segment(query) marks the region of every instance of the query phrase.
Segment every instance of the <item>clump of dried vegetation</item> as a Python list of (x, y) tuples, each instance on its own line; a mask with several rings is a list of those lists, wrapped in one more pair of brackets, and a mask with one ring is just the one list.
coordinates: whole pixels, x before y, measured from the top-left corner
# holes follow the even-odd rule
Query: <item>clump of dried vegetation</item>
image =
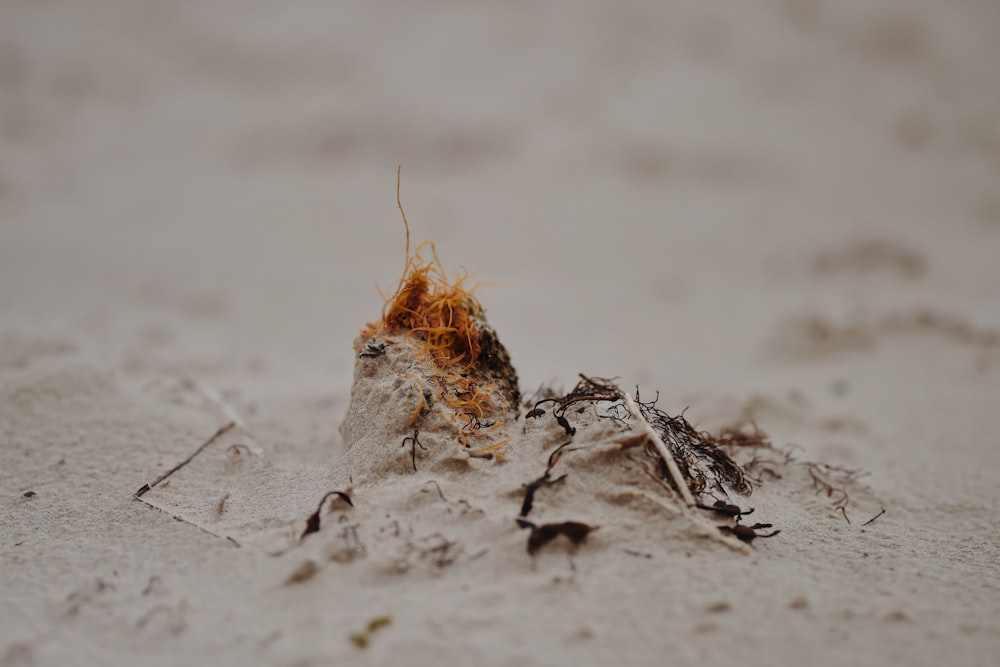
[[(633, 397), (610, 379), (581, 375), (578, 384), (563, 396), (548, 395), (533, 403), (524, 418), (539, 420), (551, 411), (551, 416), (570, 439), (551, 452), (544, 474), (526, 485), (518, 525), (533, 530), (528, 551), (533, 554), (544, 544), (563, 532), (554, 529), (541, 533), (526, 517), (533, 507), (535, 494), (540, 488), (562, 482), (567, 475), (553, 476), (553, 469), (566, 453), (588, 447), (572, 445), (578, 429), (570, 422), (570, 415), (584, 411), (587, 406), (594, 406), (600, 418), (614, 420), (626, 434), (614, 441), (622, 450), (639, 449), (646, 458), (639, 462), (645, 472), (680, 503), (683, 512), (701, 524), (706, 522), (693, 511), (705, 510), (732, 520), (736, 525), (709, 526), (714, 537), (732, 546), (736, 546), (731, 536), (747, 544), (757, 537), (770, 537), (781, 531), (764, 534), (754, 532), (760, 528), (770, 528), (770, 524), (741, 525), (741, 518), (753, 512), (753, 508), (745, 511), (731, 501), (732, 495), (749, 496), (753, 489), (748, 473), (732, 456), (736, 450), (751, 448), (771, 448), (766, 436), (758, 430), (725, 429), (717, 436), (696, 429), (681, 415), (672, 416), (657, 406), (658, 398), (643, 402), (637, 389)], [(575, 546), (587, 535), (577, 531), (568, 536)]]
[(383, 357), (387, 345), (405, 345), (413, 364), (398, 371), (405, 377), (416, 380), (419, 390), (416, 405), (409, 419), (409, 426), (416, 425), (433, 404), (442, 407), (442, 413), (453, 426), (457, 444), (471, 455), (480, 458), (499, 457), (510, 439), (504, 436), (504, 424), (519, 398), (517, 377), (506, 351), (485, 319), (484, 310), (474, 293), (481, 283), (471, 283), (467, 269), (461, 268), (449, 279), (432, 241), (421, 242), (411, 253), (409, 226), (399, 198), (399, 182), (397, 177), (397, 200), (406, 231), (406, 258), (403, 273), (394, 292), (385, 297), (381, 320), (366, 324), (354, 344), (361, 360)]

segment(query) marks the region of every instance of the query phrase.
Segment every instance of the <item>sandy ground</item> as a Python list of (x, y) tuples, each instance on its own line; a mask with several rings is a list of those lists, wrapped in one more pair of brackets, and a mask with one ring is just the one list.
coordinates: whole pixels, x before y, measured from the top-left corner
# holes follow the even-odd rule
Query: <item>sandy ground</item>
[[(3, 0), (0, 20), (0, 664), (515, 664), (994, 664), (1000, 654), (1000, 435), (1000, 87), (1000, 5), (991, 1), (563, 3), (472, 6), (465, 3), (59, 2)], [(566, 486), (539, 492), (537, 514), (602, 525), (574, 556), (556, 545), (529, 559), (515, 522), (524, 483), (536, 476), (560, 434), (542, 425), (527, 427), (503, 463), (413, 468), (391, 432), (384, 452), (347, 455), (338, 428), (347, 410), (355, 361), (351, 340), (382, 306), (374, 285), (392, 286), (403, 266), (403, 230), (395, 205), (396, 164), (403, 164), (403, 198), (416, 239), (435, 238), (442, 260), (501, 284), (479, 292), (528, 392), (546, 381), (572, 387), (579, 372), (620, 378), (706, 429), (749, 418), (796, 457), (745, 501), (783, 531), (743, 554), (697, 536), (656, 503), (623, 500), (624, 474), (613, 458), (573, 459)], [(806, 460), (861, 470), (844, 517), (806, 475)], [(251, 434), (236, 428), (160, 487), (136, 501), (133, 492), (181, 462), (236, 412)], [(320, 533), (296, 541), (323, 491), (352, 485), (355, 508), (329, 508)], [(392, 619), (362, 650), (348, 637), (382, 615)], [(316, 571), (301, 583), (285, 583), (307, 561)]]

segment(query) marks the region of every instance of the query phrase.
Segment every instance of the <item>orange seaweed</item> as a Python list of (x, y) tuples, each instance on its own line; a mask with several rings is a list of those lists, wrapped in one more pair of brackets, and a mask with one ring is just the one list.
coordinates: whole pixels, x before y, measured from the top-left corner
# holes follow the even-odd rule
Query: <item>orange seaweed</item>
[[(404, 269), (395, 292), (387, 298), (383, 307), (381, 326), (370, 324), (363, 333), (379, 333), (378, 328), (389, 334), (411, 331), (420, 334), (425, 341), (423, 351), (429, 354), (439, 369), (462, 362), (469, 370), (476, 366), (480, 354), (479, 333), (474, 320), (481, 315), (481, 305), (472, 293), (476, 287), (466, 288), (468, 274), (464, 267), (449, 280), (432, 241), (424, 241), (410, 254), (410, 229), (401, 203), (399, 169), (397, 175), (397, 204), (402, 216), (406, 232)], [(432, 259), (425, 259), (421, 253), (426, 248), (430, 249)]]
[[(441, 266), (433, 242), (427, 241), (418, 246), (411, 256), (408, 250), (406, 271), (394, 294), (388, 298), (383, 308), (382, 323), (386, 332), (394, 335), (406, 330), (419, 333), (425, 341), (424, 349), (440, 368), (461, 363), (470, 368), (475, 367), (480, 354), (479, 335), (475, 320), (481, 314), (481, 307), (471, 290), (464, 287), (469, 275), (463, 270), (450, 282)], [(428, 246), (431, 250), (434, 260), (425, 260), (420, 252)]]
[[(476, 420), (484, 418), (492, 406), (493, 384), (469, 376), (477, 367), (481, 352), (479, 329), (476, 322), (482, 313), (482, 307), (473, 293), (479, 284), (468, 286), (469, 276), (464, 266), (449, 280), (432, 241), (421, 242), (411, 254), (409, 226), (401, 203), (399, 173), (397, 171), (397, 202), (406, 230), (405, 261), (403, 273), (393, 293), (385, 297), (381, 321), (367, 324), (361, 332), (362, 337), (402, 335), (423, 342), (415, 351), (418, 356), (430, 361), (438, 371), (426, 379), (433, 385), (437, 399), (458, 415), (465, 415)], [(498, 449), (507, 444), (506, 440), (470, 452), (490, 453), (499, 458)], [(416, 422), (426, 405), (421, 394), (409, 424)], [(458, 432), (457, 441), (466, 448), (471, 447), (457, 422), (453, 420)], [(431, 258), (423, 257), (429, 249)], [(483, 432), (474, 434), (481, 437), (487, 434)]]

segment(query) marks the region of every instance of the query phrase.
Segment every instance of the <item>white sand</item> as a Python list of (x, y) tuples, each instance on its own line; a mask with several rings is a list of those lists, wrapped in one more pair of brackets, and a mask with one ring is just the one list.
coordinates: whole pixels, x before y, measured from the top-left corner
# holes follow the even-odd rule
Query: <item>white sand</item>
[[(108, 664), (666, 664), (994, 664), (1000, 654), (999, 441), (1000, 359), (1000, 97), (996, 85), (1000, 7), (994, 2), (740, 2), (623, 9), (615, 3), (475, 8), (449, 3), (410, 4), (24, 2), (0, 6), (0, 665)], [(552, 424), (532, 424), (505, 461), (417, 466), (393, 438), (383, 452), (345, 449), (338, 431), (351, 390), (354, 336), (382, 305), (373, 285), (391, 286), (403, 265), (402, 227), (394, 204), (395, 166), (403, 163), (403, 197), (416, 239), (434, 238), (443, 260), (505, 285), (479, 293), (528, 393), (547, 380), (571, 387), (578, 372), (617, 377), (706, 429), (751, 417), (780, 447), (795, 445), (796, 463), (778, 465), (745, 503), (783, 532), (742, 554), (703, 538), (611, 449), (566, 457), (566, 482), (539, 490), (532, 520), (581, 520), (601, 526), (572, 558), (556, 543), (531, 560), (515, 523), (523, 491), (564, 435)], [(848, 522), (814, 487), (803, 461), (860, 468), (869, 474), (849, 487)], [(162, 485), (135, 501), (131, 495), (189, 455), (236, 412), (253, 436), (235, 428)], [(356, 506), (323, 513), (321, 531), (297, 542), (322, 493), (349, 488)], [(393, 619), (361, 650), (348, 637), (383, 614)], [(284, 583), (308, 560), (318, 567), (305, 582)], [(373, 461), (380, 474), (353, 480), (353, 468)]]

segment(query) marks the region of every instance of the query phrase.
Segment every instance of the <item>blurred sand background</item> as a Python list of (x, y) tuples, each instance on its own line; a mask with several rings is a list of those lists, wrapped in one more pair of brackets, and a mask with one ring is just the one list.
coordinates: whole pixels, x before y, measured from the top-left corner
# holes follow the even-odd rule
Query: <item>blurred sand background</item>
[[(2, 0), (0, 21), (0, 664), (261, 663), (286, 665), (435, 663), (570, 664), (623, 657), (638, 664), (686, 663), (993, 664), (1000, 650), (999, 522), (1000, 467), (1000, 3), (981, 1), (556, 3), (76, 2)], [(671, 560), (677, 587), (654, 594), (640, 568), (608, 579), (581, 551), (571, 585), (545, 584), (565, 562), (513, 560), (505, 584), (463, 606), (462, 592), (491, 577), (472, 568), (405, 585), (329, 573), (291, 590), (280, 583), (295, 562), (231, 546), (131, 500), (134, 490), (187, 455), (225, 420), (204, 387), (245, 415), (268, 465), (298, 479), (327, 464), (343, 445), (337, 432), (351, 388), (353, 337), (382, 307), (374, 285), (391, 288), (403, 265), (403, 230), (394, 199), (398, 165), (414, 240), (435, 239), (442, 260), (500, 284), (479, 294), (528, 391), (549, 380), (571, 386), (580, 371), (660, 390), (662, 405), (707, 428), (750, 414), (778, 445), (796, 444), (808, 458), (860, 468), (887, 514), (843, 548), (827, 532), (847, 528), (838, 512), (809, 527), (811, 551), (790, 528), (746, 557), (707, 547), (698, 574)], [(385, 608), (398, 619), (363, 652), (346, 641), (347, 631)], [(870, 567), (850, 563), (862, 552), (881, 555)], [(721, 599), (727, 610), (702, 616)]]

